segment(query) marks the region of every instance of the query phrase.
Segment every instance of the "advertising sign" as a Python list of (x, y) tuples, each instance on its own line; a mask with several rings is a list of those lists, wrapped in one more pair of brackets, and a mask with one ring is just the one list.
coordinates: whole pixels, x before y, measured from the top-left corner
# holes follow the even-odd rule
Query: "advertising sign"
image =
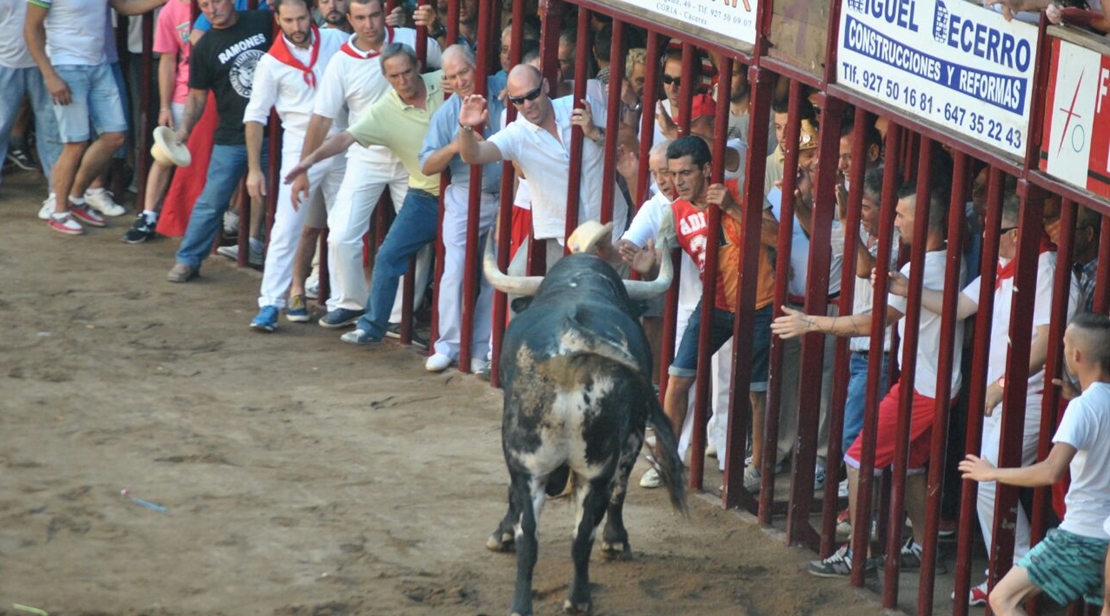
[(759, 0), (603, 0), (603, 3), (649, 19), (655, 22), (675, 28), (701, 38), (742, 49), (749, 49), (756, 40), (756, 12)]
[(874, 100), (1014, 156), (1023, 157), (1026, 147), (1037, 50), (1037, 28), (1017, 21), (1006, 22), (1001, 15), (964, 0), (845, 0), (840, 17), (837, 82)]
[(1110, 83), (1110, 58), (1100, 53), (1060, 39), (1053, 39), (1052, 54), (1040, 156), (1040, 169), (1055, 178), (1104, 197), (1110, 197)]

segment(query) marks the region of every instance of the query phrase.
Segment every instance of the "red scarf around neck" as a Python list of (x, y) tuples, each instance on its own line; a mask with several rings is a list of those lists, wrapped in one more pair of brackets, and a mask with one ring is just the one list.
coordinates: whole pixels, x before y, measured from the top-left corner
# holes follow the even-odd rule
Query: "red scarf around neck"
[(286, 37), (283, 35), (277, 38), (268, 53), (284, 64), (302, 71), (306, 84), (315, 90), (316, 84), (316, 79), (313, 69), (317, 61), (321, 44), (321, 39), (318, 27), (312, 24), (311, 29), (312, 42), (310, 63), (307, 67), (293, 55), (286, 42)]
[[(1013, 278), (1016, 272), (1016, 256), (1004, 265), (997, 265), (996, 274), (996, 290), (1000, 289), (1003, 281), (1007, 279)], [(1042, 233), (1040, 241), (1039, 253), (1042, 254), (1046, 252), (1056, 252), (1057, 246), (1052, 242), (1047, 233)]]
[[(353, 37), (341, 46), (341, 51), (346, 54), (357, 59), (364, 60), (373, 59), (380, 55), (380, 50), (372, 50), (369, 52), (362, 52), (353, 46), (352, 41), (356, 37), (352, 36)], [(390, 26), (386, 26), (386, 35), (382, 45), (386, 45), (392, 42), (394, 37), (394, 29)]]

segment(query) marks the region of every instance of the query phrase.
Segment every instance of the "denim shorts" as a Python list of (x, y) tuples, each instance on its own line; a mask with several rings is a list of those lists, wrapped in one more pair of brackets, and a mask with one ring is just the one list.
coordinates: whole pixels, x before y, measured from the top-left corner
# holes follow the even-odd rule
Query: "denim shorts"
[(96, 66), (76, 65), (64, 65), (55, 67), (56, 72), (67, 84), (71, 92), (72, 102), (68, 105), (52, 105), (58, 124), (59, 134), (63, 143), (78, 143), (90, 140), (90, 124), (97, 134), (127, 131), (127, 122), (124, 112), (121, 97), (109, 64), (105, 63)]
[[(760, 392), (767, 390), (769, 366), (770, 332), (770, 323), (772, 312), (772, 305), (754, 311), (754, 325), (751, 340), (746, 349), (741, 345), (734, 345), (734, 352), (747, 352), (752, 355), (751, 378), (751, 391)], [(681, 377), (695, 377), (697, 368), (699, 335), (702, 307), (700, 302), (689, 318), (680, 346), (668, 371), (670, 375)], [(714, 307), (712, 319), (710, 355), (714, 354), (733, 334), (734, 313)]]

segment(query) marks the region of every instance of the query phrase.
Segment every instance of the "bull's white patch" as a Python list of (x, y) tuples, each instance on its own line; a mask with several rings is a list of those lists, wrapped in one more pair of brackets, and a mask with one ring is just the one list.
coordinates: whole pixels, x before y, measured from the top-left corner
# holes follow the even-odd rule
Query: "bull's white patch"
[[(614, 386), (612, 378), (595, 376), (589, 393), (581, 383), (573, 389), (558, 389), (540, 431), (540, 446), (529, 453), (513, 452), (513, 456), (516, 461), (536, 475), (545, 477), (565, 462), (578, 475), (588, 481), (600, 475), (604, 469), (604, 464), (590, 465), (586, 459), (586, 444), (583, 438), (585, 421), (600, 412), (602, 400), (609, 396)], [(620, 451), (613, 451), (614, 455), (619, 455)]]

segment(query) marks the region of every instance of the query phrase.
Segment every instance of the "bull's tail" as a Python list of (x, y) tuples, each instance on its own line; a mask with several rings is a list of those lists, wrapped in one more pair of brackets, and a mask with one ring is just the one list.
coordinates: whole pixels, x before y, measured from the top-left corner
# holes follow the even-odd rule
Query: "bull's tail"
[(684, 515), (688, 514), (685, 499), (685, 484), (682, 461), (679, 457), (677, 451), (677, 439), (671, 427), (671, 422), (664, 412), (657, 398), (651, 394), (647, 395), (648, 413), (647, 422), (653, 427), (656, 439), (655, 464), (675, 510)]

